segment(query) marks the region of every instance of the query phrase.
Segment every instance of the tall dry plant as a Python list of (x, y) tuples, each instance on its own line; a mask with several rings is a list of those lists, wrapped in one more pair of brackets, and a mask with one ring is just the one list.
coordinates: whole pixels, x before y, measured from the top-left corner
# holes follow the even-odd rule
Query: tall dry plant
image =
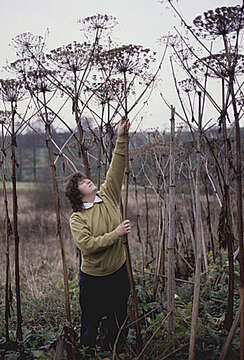
[(6, 162), (6, 135), (5, 126), (8, 126), (9, 120), (11, 116), (11, 112), (4, 111), (0, 111), (1, 136), (2, 141), (1, 148), (1, 172), (3, 192), (5, 217), (4, 215), (4, 226), (6, 245), (6, 264), (5, 287), (5, 337), (7, 344), (10, 339), (9, 331), (9, 327), (10, 309), (12, 298), (11, 282), (10, 273), (10, 245), (9, 241), (12, 231), (9, 213), (8, 204), (8, 200), (6, 184), (5, 164)]
[[(68, 358), (74, 360), (76, 359), (75, 342), (75, 336), (74, 331), (72, 327), (72, 322), (70, 310), (70, 301), (69, 292), (68, 275), (66, 258), (65, 254), (63, 236), (61, 222), (60, 199), (57, 179), (56, 172), (56, 168), (54, 164), (54, 157), (52, 145), (51, 122), (48, 117), (46, 112), (45, 117), (46, 141), (46, 145), (48, 150), (49, 158), (49, 163), (52, 177), (53, 189), (53, 193), (54, 197), (56, 214), (57, 230), (57, 235), (59, 240), (63, 267), (64, 280), (65, 296), (65, 307), (67, 323), (64, 325), (62, 333), (68, 337), (63, 340), (68, 343), (71, 342), (71, 355), (68, 350)], [(59, 348), (56, 349), (58, 352)]]
[[(228, 251), (229, 267), (229, 276), (228, 281), (229, 285), (228, 298), (228, 304), (225, 316), (225, 321), (224, 323), (225, 329), (229, 330), (231, 326), (233, 319), (234, 293), (234, 263), (233, 259), (234, 245), (234, 236), (232, 226), (232, 224), (230, 190), (230, 165), (232, 161), (232, 150), (230, 145), (231, 141), (229, 137), (229, 132), (227, 126), (227, 119), (229, 115), (227, 111), (229, 99), (229, 91), (226, 97), (226, 85), (228, 88), (228, 76), (234, 71), (236, 76), (242, 71), (244, 60), (244, 56), (238, 55), (235, 61), (235, 54), (233, 53), (229, 56), (225, 53), (223, 54), (216, 54), (204, 59), (210, 68), (206, 68), (205, 64), (197, 62), (194, 67), (199, 68), (209, 76), (221, 80), (222, 108), (219, 121), (219, 126), (223, 133), (224, 159), (223, 171), (219, 163), (218, 167), (220, 170), (222, 194), (222, 206), (219, 218), (219, 236), (220, 246), (224, 248), (227, 247)], [(237, 59), (236, 65), (235, 67), (235, 62)]]
[(176, 216), (175, 211), (176, 207), (175, 174), (175, 116), (174, 112), (175, 110), (172, 106), (171, 113), (171, 120), (170, 118), (171, 126), (170, 151), (169, 182), (169, 224), (168, 231), (167, 254), (168, 258), (167, 265), (167, 308), (169, 313), (168, 322), (168, 331), (171, 335), (174, 332), (175, 324), (174, 325), (175, 289), (175, 249), (176, 227)]
[(25, 95), (26, 91), (24, 87), (22, 82), (14, 79), (5, 79), (7, 80), (0, 79), (0, 95), (3, 101), (9, 103), (9, 110), (11, 114), (10, 121), (10, 126), (9, 130), (11, 138), (11, 169), (12, 187), (13, 221), (13, 231), (15, 246), (15, 287), (16, 295), (17, 317), (17, 327), (16, 332), (17, 340), (23, 341), (22, 326), (21, 298), (20, 291), (20, 281), (19, 258), (19, 243), (18, 220), (18, 204), (17, 195), (16, 174), (17, 160), (16, 162), (17, 130), (24, 124), (20, 122), (16, 127), (17, 117), (17, 103), (22, 100)]
[[(107, 108), (113, 108), (113, 115), (109, 115), (109, 120), (121, 117), (127, 119), (130, 113), (140, 102), (147, 91), (154, 82), (163, 60), (163, 56), (154, 76), (148, 73), (149, 66), (154, 60), (155, 54), (139, 45), (128, 45), (117, 48), (111, 50), (111, 43), (106, 42), (102, 36), (103, 30), (111, 30), (114, 25), (114, 18), (104, 15), (97, 15), (85, 19), (81, 22), (86, 29), (86, 35), (89, 41), (81, 44), (75, 42), (66, 46), (53, 50), (47, 57), (44, 53), (44, 42), (42, 38), (33, 36), (28, 33), (16, 37), (14, 41), (19, 56), (35, 63), (35, 67), (29, 68), (23, 79), (28, 83), (32, 77), (37, 86), (29, 92), (39, 114), (50, 112), (52, 116), (61, 121), (61, 116), (52, 109), (51, 101), (54, 96), (50, 96), (48, 100), (36, 95), (37, 91), (47, 94), (50, 86), (56, 90), (52, 93), (56, 95), (58, 90), (67, 97), (64, 103), (71, 100), (75, 123), (78, 133), (79, 151), (82, 155), (85, 172), (90, 178), (90, 171), (87, 150), (84, 137), (84, 130), (81, 124), (81, 116), (85, 110), (90, 112), (97, 122), (101, 121), (101, 116), (90, 106), (92, 97), (96, 94), (95, 90), (87, 99), (83, 98), (85, 85), (95, 72), (99, 72), (106, 84), (113, 88), (114, 81), (119, 77), (122, 83), (120, 94), (114, 93), (116, 105)], [(129, 169), (128, 144), (127, 142), (126, 159), (124, 216), (126, 216), (128, 196)], [(137, 80), (144, 87), (134, 101), (131, 101), (131, 93)], [(137, 343), (140, 349), (142, 343), (141, 339), (139, 322), (136, 320), (137, 338)], [(136, 299), (134, 286), (132, 284), (132, 292), (134, 312), (137, 313)], [(128, 261), (131, 263), (127, 239), (125, 243)], [(129, 271), (133, 284), (131, 264), (129, 265)], [(45, 115), (45, 124), (50, 120)], [(52, 172), (54, 162), (50, 162)], [(48, 87), (45, 86), (48, 81)]]
[[(185, 28), (188, 36), (190, 35), (196, 40), (198, 45), (207, 56), (202, 57), (197, 50), (190, 45), (188, 40), (181, 32), (176, 29), (177, 36), (172, 37), (172, 48), (176, 58), (197, 89), (203, 92), (204, 96), (219, 113), (219, 126), (223, 133), (224, 149), (219, 149), (219, 153), (216, 157), (216, 150), (210, 139), (203, 133), (204, 138), (209, 147), (216, 165), (220, 190), (224, 189), (221, 195), (217, 194), (218, 198), (222, 195), (220, 221), (220, 237), (226, 241), (229, 260), (229, 279), (228, 304), (225, 316), (225, 328), (230, 329), (232, 324), (233, 314), (234, 272), (233, 248), (234, 240), (230, 198), (230, 166), (236, 177), (236, 200), (238, 216), (236, 220), (240, 250), (243, 251), (243, 216), (241, 187), (242, 185), (241, 162), (240, 129), (241, 106), (238, 107), (238, 98), (242, 93), (242, 88), (237, 81), (237, 75), (243, 75), (243, 65), (244, 57), (240, 44), (240, 40), (244, 25), (244, 6), (223, 7), (207, 11), (193, 20), (194, 27), (190, 27), (177, 9), (173, 1), (166, 1), (180, 19)], [(223, 104), (218, 105), (217, 98), (209, 92), (210, 87), (207, 80), (210, 76), (221, 79), (220, 92)], [(188, 95), (191, 117), (189, 120), (185, 104), (178, 90), (178, 95), (183, 112), (183, 116), (178, 116), (191, 128), (190, 120), (197, 126), (197, 118), (193, 115), (191, 99)], [(233, 158), (227, 124), (227, 120), (235, 126), (236, 157), (235, 168), (233, 169)], [(243, 338), (244, 320), (244, 307), (241, 313), (240, 357), (244, 358), (244, 342)], [(222, 39), (224, 50), (214, 55), (212, 51), (216, 40)], [(243, 302), (243, 260), (240, 264), (240, 272), (241, 282), (240, 291), (241, 305)], [(204, 77), (203, 83), (195, 71), (196, 67), (203, 69)], [(222, 172), (220, 160), (224, 153), (224, 172)], [(213, 179), (207, 174), (211, 184), (216, 188)], [(209, 45), (201, 38), (212, 40)]]
[[(130, 111), (138, 101), (138, 98), (136, 101), (130, 108), (128, 103), (131, 90), (135, 85), (136, 80), (141, 77), (141, 73), (146, 71), (148, 69), (150, 62), (155, 59), (148, 49), (144, 49), (140, 46), (132, 45), (124, 45), (124, 46), (106, 51), (99, 55), (98, 60), (98, 65), (107, 79), (111, 73), (117, 78), (120, 74), (123, 85), (123, 90), (122, 97), (117, 99), (122, 108), (123, 117), (127, 122)], [(130, 282), (134, 319), (136, 327), (137, 347), (139, 352), (141, 350), (142, 342), (140, 324), (138, 320), (138, 307), (132, 268), (132, 263), (129, 246), (127, 235), (126, 234), (124, 242), (127, 260), (127, 264)], [(125, 187), (123, 207), (123, 219), (127, 218), (128, 195), (129, 185), (129, 143), (128, 128), (125, 135), (126, 137), (125, 168)], [(148, 88), (149, 84), (145, 87)]]
[(199, 308), (200, 294), (200, 280), (201, 272), (202, 250), (202, 241), (201, 218), (201, 213), (200, 190), (200, 181), (201, 159), (201, 148), (202, 134), (201, 136), (202, 128), (202, 122), (201, 103), (200, 101), (201, 97), (201, 93), (199, 93), (199, 125), (198, 132), (197, 155), (196, 163), (195, 186), (195, 211), (196, 215), (195, 222), (195, 247), (196, 245), (195, 261), (194, 289), (193, 303), (192, 310), (192, 317), (191, 330), (189, 350), (189, 355), (188, 360), (195, 360), (195, 345), (197, 334), (197, 328)]
[[(156, 131), (151, 134), (150, 133), (145, 137), (144, 144), (137, 149), (133, 149), (132, 153), (140, 162), (139, 173), (143, 173), (143, 179), (141, 185), (143, 185), (144, 191), (144, 201), (145, 205), (144, 216), (145, 219), (144, 224), (145, 228), (143, 244), (144, 244), (144, 248), (145, 268), (149, 268), (150, 264), (155, 261), (155, 268), (153, 286), (153, 298), (156, 298), (160, 282), (161, 280), (162, 290), (165, 286), (166, 249), (167, 217), (167, 184), (166, 180), (169, 160), (169, 153), (164, 136), (157, 131)], [(156, 235), (152, 236), (149, 229), (152, 229), (152, 223), (150, 223), (150, 201), (152, 190), (154, 195), (155, 201), (156, 218), (155, 231)]]
[(78, 142), (79, 151), (82, 156), (86, 177), (91, 177), (87, 151), (84, 139), (84, 131), (81, 122), (81, 116), (82, 112), (79, 108), (79, 95), (83, 85), (84, 80), (88, 74), (86, 73), (90, 71), (93, 50), (92, 45), (84, 43), (82, 44), (74, 42), (74, 43), (52, 50), (48, 56), (49, 61), (58, 69), (61, 69), (65, 73), (64, 80), (65, 85), (59, 83), (55, 84), (72, 99), (72, 110), (77, 128), (79, 141)]
[[(195, 26), (197, 26), (200, 35), (210, 36), (214, 38), (222, 38), (224, 46), (225, 71), (221, 73), (222, 78), (227, 78), (227, 89), (231, 99), (231, 104), (234, 117), (236, 152), (236, 162), (235, 166), (236, 180), (237, 225), (237, 235), (239, 240), (240, 254), (240, 301), (241, 305), (240, 312), (240, 358), (244, 357), (244, 271), (243, 222), (242, 187), (241, 154), (240, 125), (240, 113), (237, 106), (237, 99), (240, 88), (236, 87), (236, 78), (239, 72), (243, 74), (243, 67), (244, 57), (240, 52), (240, 34), (244, 27), (244, 6), (236, 6), (234, 7), (226, 7), (218, 8), (214, 11), (210, 11), (201, 16), (197, 17), (194, 21)], [(229, 170), (228, 163), (230, 160), (228, 145), (226, 139), (227, 132), (225, 122), (226, 115), (224, 107), (223, 113), (221, 118), (223, 125), (225, 140), (225, 156), (227, 157), (225, 165), (225, 175), (226, 179), (225, 186), (225, 200), (228, 236), (226, 240), (228, 248), (230, 268), (229, 290), (228, 303), (228, 312), (226, 316), (225, 322), (227, 329), (231, 328), (233, 313), (234, 271), (233, 258), (233, 247), (232, 243), (233, 239), (231, 227), (232, 227), (230, 216), (229, 183)], [(222, 98), (224, 98), (224, 92), (222, 92)]]
[[(47, 111), (47, 94), (53, 90), (53, 84), (49, 81), (43, 69), (42, 71), (28, 72), (26, 77), (28, 90), (36, 101), (36, 106), (41, 119), (45, 125), (46, 141), (46, 145), (48, 152), (49, 163), (51, 174), (55, 207), (57, 231), (57, 234), (60, 246), (64, 278), (65, 300), (66, 323), (64, 324), (62, 334), (57, 342), (56, 359), (61, 349), (63, 354), (63, 342), (67, 344), (71, 343), (71, 351), (67, 345), (67, 357), (74, 360), (76, 356), (75, 347), (75, 335), (72, 326), (72, 322), (70, 308), (69, 286), (68, 281), (68, 275), (66, 257), (64, 247), (63, 235), (61, 221), (60, 198), (55, 164), (54, 161), (54, 155), (52, 138), (51, 125), (55, 117)], [(40, 104), (40, 98), (42, 99)]]

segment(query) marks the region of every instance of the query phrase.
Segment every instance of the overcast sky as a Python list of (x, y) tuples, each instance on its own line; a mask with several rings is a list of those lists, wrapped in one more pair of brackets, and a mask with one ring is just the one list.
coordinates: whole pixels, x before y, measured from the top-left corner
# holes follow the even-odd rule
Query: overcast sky
[[(179, 24), (178, 20), (173, 16), (172, 11), (166, 8), (166, 0), (163, 5), (157, 0), (90, 0), (86, 1), (78, 0), (38, 0), (0, 0), (1, 17), (0, 28), (0, 65), (4, 65), (7, 59), (12, 62), (15, 58), (14, 51), (8, 46), (12, 38), (24, 32), (29, 32), (43, 36), (48, 28), (49, 36), (47, 40), (47, 44), (49, 49), (65, 44), (75, 40), (79, 41), (81, 37), (77, 22), (78, 18), (82, 18), (100, 13), (116, 16), (119, 22), (114, 33), (114, 37), (123, 44), (133, 43), (156, 49), (158, 50), (158, 40), (160, 36), (168, 34), (173, 28), (173, 26)], [(242, 1), (222, 0), (178, 0), (178, 7), (186, 20), (190, 22), (198, 15), (209, 9), (215, 9), (216, 7), (237, 5), (242, 3)], [(145, 120), (144, 127), (161, 127), (162, 123), (167, 124), (168, 111), (159, 99), (159, 96), (155, 95), (150, 107), (143, 113)], [(173, 84), (164, 84), (164, 92), (167, 92), (167, 85), (171, 88)]]

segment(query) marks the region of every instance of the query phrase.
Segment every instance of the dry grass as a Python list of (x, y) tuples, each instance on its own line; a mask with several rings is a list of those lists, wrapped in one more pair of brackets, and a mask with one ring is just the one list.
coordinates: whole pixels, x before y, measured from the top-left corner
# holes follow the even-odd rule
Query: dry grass
[[(29, 191), (22, 190), (18, 194), (18, 225), (19, 235), (20, 267), (21, 279), (28, 288), (33, 296), (38, 296), (38, 284), (44, 281), (55, 282), (62, 274), (62, 267), (60, 247), (56, 234), (56, 217), (53, 210), (45, 209), (36, 209), (33, 203), (33, 199)], [(64, 234), (64, 240), (68, 266), (73, 266), (76, 252), (73, 242), (70, 236), (66, 218), (65, 217), (63, 222)], [(5, 281), (4, 277), (6, 260), (5, 258), (6, 244), (4, 232), (4, 219), (2, 215), (1, 224), (1, 240), (0, 255), (1, 259), (0, 268), (0, 281), (2, 285)], [(10, 238), (10, 266), (12, 278), (14, 278), (14, 240), (12, 235)], [(11, 195), (10, 192), (8, 197), (9, 205), (10, 219), (12, 219), (12, 210)], [(3, 201), (1, 197), (1, 204), (0, 213), (4, 216)]]
[[(59, 241), (56, 235), (56, 216), (51, 202), (47, 208), (38, 208), (33, 200), (33, 195), (31, 190), (20, 190), (18, 193), (18, 219), (20, 262), (20, 275), (21, 281), (29, 291), (31, 297), (37, 298), (43, 283), (55, 284), (62, 276), (63, 270), (62, 266), (60, 246)], [(69, 229), (68, 220), (70, 215), (70, 211), (65, 202), (62, 211), (62, 226), (65, 251), (68, 269), (70, 274), (78, 274), (78, 259), (75, 246)], [(131, 253), (138, 259), (140, 252), (140, 246), (137, 240), (136, 221), (136, 210), (133, 193), (130, 197), (128, 209), (128, 215), (132, 222), (132, 232), (129, 237)], [(4, 230), (4, 216), (3, 197), (0, 198), (1, 228), (1, 233), (0, 237), (2, 245), (0, 248), (0, 255), (1, 259), (0, 266), (0, 283), (4, 286), (5, 278), (6, 255), (5, 257), (6, 245)], [(143, 193), (139, 197), (141, 203), (140, 210), (141, 236), (145, 238), (145, 226), (142, 226), (146, 221), (143, 214), (145, 206), (143, 202)], [(14, 240), (12, 235), (10, 238), (10, 268), (12, 280), (14, 278)], [(151, 219), (150, 230), (151, 234), (156, 226), (155, 222), (156, 216), (155, 206), (151, 206), (150, 215)], [(12, 221), (12, 204), (11, 193), (9, 190), (8, 195), (8, 201), (10, 218)]]
[[(38, 298), (42, 292), (44, 283), (51, 286), (55, 286), (56, 282), (63, 277), (63, 271), (61, 257), (60, 245), (56, 235), (56, 218), (50, 194), (39, 192), (34, 196), (34, 190), (23, 189), (18, 191), (18, 224), (20, 243), (19, 247), (20, 251), (20, 274), (21, 284), (25, 286), (25, 292), (28, 293), (30, 298)], [(146, 216), (146, 205), (145, 201), (144, 190), (140, 189), (138, 193), (140, 231), (144, 249), (147, 252), (145, 264), (150, 263), (152, 268), (154, 268), (159, 244), (158, 227), (158, 208), (156, 198), (154, 192), (148, 192), (148, 205), (149, 209), (148, 220)], [(66, 258), (69, 271), (70, 279), (78, 277), (78, 259), (75, 246), (71, 236), (68, 221), (71, 212), (63, 199), (62, 214), (62, 227)], [(133, 265), (136, 270), (141, 269), (141, 265), (142, 259), (141, 255), (142, 247), (138, 240), (137, 228), (136, 224), (137, 218), (137, 209), (134, 191), (131, 191), (129, 198), (128, 209), (128, 216), (131, 220), (132, 224), (132, 231), (129, 237), (129, 243)], [(177, 227), (181, 222), (184, 227), (185, 239), (180, 232), (177, 237), (178, 249), (183, 252), (185, 247), (191, 248), (192, 241), (189, 234), (189, 229), (190, 223), (185, 221), (186, 216), (190, 217), (190, 213), (189, 209), (190, 203), (187, 199), (186, 208), (179, 197), (177, 204)], [(3, 199), (0, 198), (1, 227), (0, 268), (0, 283), (3, 287), (5, 280), (5, 273), (6, 259), (5, 255), (6, 247), (3, 223), (4, 217)], [(12, 236), (10, 238), (10, 267), (12, 280), (14, 278), (14, 240)], [(9, 191), (8, 195), (10, 218), (12, 218), (12, 209), (11, 192)], [(214, 216), (213, 223), (215, 234), (217, 230), (217, 216)], [(39, 200), (40, 198), (45, 206), (39, 206)], [(209, 242), (207, 230), (205, 242)], [(146, 245), (147, 235), (150, 245)], [(182, 264), (182, 259), (177, 262)], [(186, 267), (184, 271), (190, 271)], [(205, 207), (204, 200), (203, 198), (203, 207)], [(167, 221), (167, 210), (165, 215)], [(216, 212), (216, 207), (212, 209)], [(188, 216), (185, 212), (187, 208)]]
[[(18, 223), (20, 243), (20, 273), (23, 328), (31, 329), (32, 334), (43, 334), (43, 342), (46, 346), (47, 341), (45, 337), (49, 330), (54, 338), (56, 337), (65, 321), (64, 291), (62, 285), (63, 272), (60, 247), (56, 234), (56, 218), (52, 202), (52, 198), (49, 193), (42, 193), (43, 188), (36, 192), (23, 189), (18, 191)], [(130, 190), (128, 209), (128, 216), (132, 223), (132, 231), (129, 237), (129, 244), (132, 256), (133, 270), (142, 271), (141, 245), (138, 240), (137, 228), (136, 224), (138, 219), (144, 251), (146, 252), (146, 244), (147, 234), (152, 248), (148, 247), (145, 264), (150, 264), (145, 272), (146, 282), (143, 282), (141, 275), (136, 277), (136, 282), (142, 284), (145, 290), (149, 287), (152, 292), (157, 251), (159, 243), (158, 228), (158, 205), (155, 193), (149, 191), (147, 196), (149, 213), (147, 219), (144, 189), (139, 189), (138, 194), (138, 214), (134, 191)], [(176, 253), (177, 257), (176, 266), (176, 277), (182, 279), (192, 274), (191, 265), (194, 270), (194, 261), (190, 231), (192, 224), (192, 213), (190, 197), (177, 196), (176, 213)], [(79, 332), (80, 320), (77, 279), (78, 275), (78, 260), (74, 243), (72, 239), (68, 223), (70, 212), (66, 202), (62, 199), (62, 224), (64, 244), (70, 282), (71, 318), (75, 329)], [(3, 225), (4, 215), (3, 200), (0, 196), (0, 231), (0, 259), (0, 322), (4, 320), (4, 290), (6, 259), (5, 257), (6, 245)], [(214, 197), (210, 197), (211, 204), (211, 221), (216, 243), (219, 211), (219, 207)], [(14, 238), (10, 236), (10, 263), (13, 295), (14, 293)], [(204, 230), (204, 239), (207, 246), (209, 243), (209, 233), (206, 224), (206, 198), (202, 197), (203, 222)], [(10, 329), (16, 329), (16, 305), (13, 301), (10, 323)], [(139, 305), (144, 309), (151, 300), (149, 296), (144, 298), (146, 291), (139, 296), (141, 296)], [(164, 282), (159, 283), (158, 297), (162, 298)], [(167, 210), (168, 198), (163, 201), (167, 208), (163, 213), (167, 225), (168, 215)], [(9, 191), (9, 204), (10, 218), (12, 219), (11, 193)], [(160, 353), (162, 345), (160, 341), (153, 350)], [(3, 336), (3, 327), (0, 331), (0, 336)], [(164, 238), (167, 240), (167, 230)], [(163, 306), (160, 302), (159, 309)], [(186, 265), (185, 259), (190, 265)]]

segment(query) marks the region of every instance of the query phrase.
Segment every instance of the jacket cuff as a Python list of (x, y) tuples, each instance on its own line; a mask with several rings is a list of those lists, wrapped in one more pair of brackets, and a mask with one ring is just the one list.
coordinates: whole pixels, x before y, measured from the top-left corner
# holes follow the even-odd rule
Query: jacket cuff
[(119, 235), (116, 231), (117, 230), (113, 230), (110, 234), (110, 239), (113, 241), (117, 240), (120, 236)]

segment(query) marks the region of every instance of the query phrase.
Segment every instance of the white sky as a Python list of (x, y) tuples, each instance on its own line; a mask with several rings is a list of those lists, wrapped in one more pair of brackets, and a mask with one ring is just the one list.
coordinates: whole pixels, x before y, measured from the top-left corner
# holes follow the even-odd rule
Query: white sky
[[(158, 49), (158, 40), (162, 35), (166, 35), (172, 30), (174, 25), (179, 25), (178, 19), (174, 17), (172, 11), (166, 8), (166, 0), (163, 6), (158, 0), (90, 0), (86, 1), (78, 0), (38, 0), (1, 0), (0, 5), (1, 16), (0, 29), (0, 66), (5, 64), (7, 59), (11, 61), (15, 60), (15, 55), (13, 50), (8, 46), (12, 38), (24, 32), (29, 32), (40, 35), (44, 35), (48, 27), (49, 33), (47, 44), (50, 50), (59, 46), (66, 44), (75, 40), (79, 41), (81, 38), (77, 19), (82, 18), (99, 13), (116, 16), (119, 22), (114, 33), (114, 37), (124, 44), (132, 43), (141, 45), (155, 49)], [(243, 1), (221, 0), (178, 0), (178, 7), (186, 20), (190, 23), (198, 15), (209, 9), (213, 9), (223, 6), (231, 6), (241, 4)], [(155, 94), (151, 100), (150, 104), (141, 115), (144, 115), (143, 128), (151, 128), (168, 126), (169, 111), (161, 101), (158, 94)], [(164, 74), (170, 72), (164, 66), (161, 74), (162, 80), (162, 89), (165, 94), (173, 92), (173, 83), (168, 80), (164, 82)], [(173, 96), (169, 101), (173, 101)]]

